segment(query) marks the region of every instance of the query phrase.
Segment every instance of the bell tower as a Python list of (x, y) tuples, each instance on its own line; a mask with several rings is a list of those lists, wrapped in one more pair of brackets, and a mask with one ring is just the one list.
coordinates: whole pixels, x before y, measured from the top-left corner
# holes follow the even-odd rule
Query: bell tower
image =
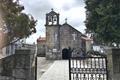
[[(51, 9), (51, 12), (47, 13), (46, 16), (46, 22), (45, 27), (46, 25), (46, 48), (47, 46), (46, 53), (47, 51), (46, 56), (47, 57), (49, 58), (51, 56), (56, 59), (57, 59), (60, 51), (60, 29), (59, 18), (59, 14), (53, 11), (55, 10)], [(53, 54), (48, 54), (51, 53)]]
[(53, 9), (51, 9), (51, 12), (47, 14), (46, 15), (46, 26), (55, 25), (59, 25), (59, 14), (53, 11)]

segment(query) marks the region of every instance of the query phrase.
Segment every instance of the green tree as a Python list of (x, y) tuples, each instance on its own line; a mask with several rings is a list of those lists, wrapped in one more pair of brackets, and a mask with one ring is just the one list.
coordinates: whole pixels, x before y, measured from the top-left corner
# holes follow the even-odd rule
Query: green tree
[(87, 17), (85, 23), (86, 23), (87, 31), (91, 33), (93, 33), (94, 37), (97, 42), (106, 43), (107, 45), (110, 44), (114, 43), (119, 44), (120, 42), (120, 7), (119, 3), (120, 5), (120, 0), (85, 0), (86, 7), (85, 8), (87, 9), (86, 13)]
[[(24, 10), (24, 6), (20, 5), (18, 0), (0, 0), (0, 7), (2, 10), (4, 14), (3, 15), (3, 19), (5, 23), (6, 24), (2, 27), (2, 31), (1, 32), (4, 36), (4, 45), (1, 45), (0, 48), (1, 48), (7, 45), (15, 42), (23, 38), (25, 38), (31, 35), (31, 34), (36, 32), (35, 25), (36, 27), (36, 20), (30, 15), (26, 14), (22, 12)], [(6, 30), (7, 32), (7, 33), (5, 32)]]

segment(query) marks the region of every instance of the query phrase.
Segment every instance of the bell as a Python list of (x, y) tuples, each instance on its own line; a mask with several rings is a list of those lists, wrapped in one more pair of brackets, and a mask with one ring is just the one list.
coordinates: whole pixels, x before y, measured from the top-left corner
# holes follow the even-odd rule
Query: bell
[(56, 17), (55, 19), (54, 17), (54, 21), (57, 21)]
[(50, 17), (49, 22), (52, 22), (51, 18)]

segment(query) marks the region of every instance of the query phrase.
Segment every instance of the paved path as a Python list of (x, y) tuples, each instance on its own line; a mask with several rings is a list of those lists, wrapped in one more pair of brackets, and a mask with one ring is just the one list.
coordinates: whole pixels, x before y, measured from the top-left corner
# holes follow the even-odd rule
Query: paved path
[(37, 80), (39, 80), (40, 77), (49, 69), (52, 64), (53, 64), (54, 60), (46, 60), (46, 58), (44, 57), (38, 57), (37, 60), (37, 73), (38, 77), (37, 75)]
[[(43, 74), (39, 80), (69, 80), (69, 71), (68, 64), (68, 60), (58, 60), (56, 61), (55, 61), (51, 67)], [(39, 75), (38, 74), (38, 76), (39, 76)]]

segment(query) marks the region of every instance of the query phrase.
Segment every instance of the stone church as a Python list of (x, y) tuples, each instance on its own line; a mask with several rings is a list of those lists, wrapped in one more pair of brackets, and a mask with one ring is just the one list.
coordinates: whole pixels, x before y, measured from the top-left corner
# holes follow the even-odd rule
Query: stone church
[(48, 59), (62, 59), (66, 56), (70, 54), (68, 53), (69, 54), (65, 53), (67, 54), (64, 53), (63, 55), (63, 50), (68, 49), (70, 49), (74, 51), (75, 52), (80, 52), (81, 48), (85, 50), (85, 40), (82, 38), (85, 37), (83, 38), (87, 37), (80, 32), (74, 28), (69, 24), (68, 24), (66, 19), (65, 22), (65, 23), (61, 25), (59, 22), (59, 14), (54, 11), (53, 10), (52, 8), (51, 12), (47, 13), (46, 16), (46, 21), (45, 25), (46, 29), (46, 36), (45, 38), (41, 37), (37, 39), (38, 51), (38, 55), (43, 56), (44, 56)]

